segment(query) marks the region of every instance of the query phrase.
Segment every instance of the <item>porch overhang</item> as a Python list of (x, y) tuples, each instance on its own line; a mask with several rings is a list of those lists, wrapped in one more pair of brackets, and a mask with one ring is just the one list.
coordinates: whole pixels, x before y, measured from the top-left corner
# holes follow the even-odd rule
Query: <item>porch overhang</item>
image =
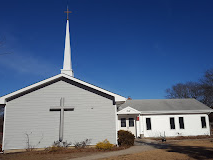
[(117, 112), (118, 115), (127, 114), (140, 114), (141, 112), (133, 108), (128, 106), (128, 107), (125, 108)]

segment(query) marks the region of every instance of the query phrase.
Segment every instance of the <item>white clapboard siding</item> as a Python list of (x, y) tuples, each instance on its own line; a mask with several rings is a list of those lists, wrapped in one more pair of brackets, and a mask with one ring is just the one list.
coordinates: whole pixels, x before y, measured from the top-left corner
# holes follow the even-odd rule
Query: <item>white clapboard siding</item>
[[(141, 121), (142, 127), (141, 125), (142, 130), (141, 134), (144, 134), (145, 137), (159, 137), (164, 136), (164, 132), (166, 137), (185, 136), (191, 136), (206, 135), (210, 135), (209, 123), (209, 119), (207, 114), (181, 114), (177, 115), (178, 114), (174, 115), (142, 115), (141, 117), (142, 123)], [(146, 125), (146, 118), (151, 118), (151, 130), (147, 130)], [(171, 129), (170, 126), (170, 117), (174, 117), (175, 121), (175, 129)], [(184, 129), (180, 129), (179, 121), (179, 117), (183, 117), (184, 119)], [(202, 128), (201, 123), (201, 117), (205, 117), (206, 119), (206, 128)], [(144, 133), (143, 131), (144, 129)]]
[(15, 149), (24, 149), (27, 145), (27, 138), (26, 134), (29, 134), (30, 140), (30, 145), (36, 148), (42, 148), (50, 146), (59, 139), (59, 133), (60, 111), (49, 111), (50, 107), (59, 106), (61, 97), (65, 97), (65, 106), (71, 106), (75, 108), (74, 111), (65, 111), (64, 118), (64, 141), (72, 142), (73, 143), (81, 141), (87, 138), (91, 140), (91, 144), (94, 145), (98, 142), (107, 139), (112, 143), (116, 144), (116, 137), (115, 106), (112, 99), (107, 98), (92, 92), (71, 84), (61, 80), (59, 81), (12, 100), (6, 103), (4, 142), (3, 146), (4, 150)]

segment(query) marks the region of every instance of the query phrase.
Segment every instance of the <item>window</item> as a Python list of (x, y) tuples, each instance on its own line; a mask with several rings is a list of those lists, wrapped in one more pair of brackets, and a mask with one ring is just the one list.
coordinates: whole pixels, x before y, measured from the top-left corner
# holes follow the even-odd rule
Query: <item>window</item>
[(183, 117), (179, 117), (179, 123), (180, 129), (184, 129), (184, 121)]
[(146, 118), (146, 126), (147, 130), (151, 130), (151, 118)]
[(175, 129), (175, 122), (174, 117), (171, 117), (170, 120), (170, 129)]
[(129, 127), (134, 127), (134, 118), (129, 118)]
[(126, 127), (126, 118), (121, 118), (121, 127)]
[(202, 128), (206, 128), (206, 121), (205, 117), (201, 117), (201, 120)]

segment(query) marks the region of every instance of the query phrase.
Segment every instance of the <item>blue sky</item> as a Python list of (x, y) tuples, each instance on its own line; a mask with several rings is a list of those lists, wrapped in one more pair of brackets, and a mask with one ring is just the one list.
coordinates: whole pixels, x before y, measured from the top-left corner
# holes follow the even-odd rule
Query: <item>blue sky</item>
[[(72, 50), (72, 61), (75, 77), (126, 97), (130, 96), (134, 99), (161, 99), (165, 97), (165, 90), (178, 82), (197, 81), (207, 69), (213, 68), (213, 46), (213, 9), (212, 11), (213, 1), (209, 0), (202, 1), (198, 0), (172, 0), (152, 0), (148, 1), (136, 0), (69, 0), (69, 8), (74, 12), (70, 16), (70, 26)], [(0, 53), (11, 52), (12, 54), (0, 55), (0, 96), (1, 96), (29, 85), (60, 73), (60, 69), (62, 69), (65, 34), (66, 18), (66, 0), (34, 0), (30, 1), (22, 0), (17, 1), (13, 0), (8, 1), (1, 0), (0, 11), (0, 36), (6, 38), (4, 47), (0, 48)]]

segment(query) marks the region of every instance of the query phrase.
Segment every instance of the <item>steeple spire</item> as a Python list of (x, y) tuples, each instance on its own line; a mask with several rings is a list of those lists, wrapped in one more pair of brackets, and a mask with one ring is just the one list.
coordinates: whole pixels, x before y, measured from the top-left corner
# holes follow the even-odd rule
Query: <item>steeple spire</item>
[(67, 13), (67, 18), (66, 31), (65, 46), (64, 53), (64, 57), (63, 70), (62, 68), (61, 73), (63, 73), (67, 74), (71, 76), (74, 76), (73, 69), (72, 71), (71, 57), (71, 53), (70, 38), (69, 27), (69, 23), (68, 14), (71, 13), (72, 13), (72, 12), (68, 10), (68, 5), (67, 7), (67, 11), (64, 12)]

